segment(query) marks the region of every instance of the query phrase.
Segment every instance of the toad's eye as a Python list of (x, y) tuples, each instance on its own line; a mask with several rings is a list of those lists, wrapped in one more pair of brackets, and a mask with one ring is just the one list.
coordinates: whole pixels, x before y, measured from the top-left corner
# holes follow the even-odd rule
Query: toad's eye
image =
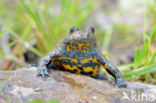
[(72, 27), (70, 30), (70, 34), (75, 33), (73, 32), (79, 31), (79, 29), (75, 27)]

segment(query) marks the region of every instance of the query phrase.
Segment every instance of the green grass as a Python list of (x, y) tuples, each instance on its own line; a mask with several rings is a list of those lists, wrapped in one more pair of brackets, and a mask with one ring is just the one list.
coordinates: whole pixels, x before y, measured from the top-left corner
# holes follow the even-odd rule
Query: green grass
[[(94, 0), (89, 0), (82, 2), (84, 0), (63, 0), (59, 6), (58, 11), (60, 11), (56, 13), (53, 7), (54, 6), (55, 8), (57, 0), (51, 0), (47, 2), (36, 0), (24, 0), (14, 1), (13, 4), (8, 4), (12, 6), (9, 6), (4, 0), (0, 0), (0, 15), (2, 15), (0, 19), (4, 19), (0, 23), (4, 29), (0, 34), (0, 40), (7, 33), (9, 33), (11, 37), (11, 40), (8, 45), (0, 50), (0, 56), (4, 61), (9, 59), (4, 55), (4, 51), (9, 48), (12, 48), (12, 54), (16, 59), (23, 60), (25, 56), (23, 56), (26, 51), (32, 51), (36, 56), (42, 57), (49, 53), (53, 48), (56, 43), (61, 39), (62, 39), (64, 35), (68, 33), (70, 28), (74, 26), (83, 29), (87, 25), (86, 23), (88, 18), (92, 12), (96, 7), (98, 1)], [(156, 50), (154, 46), (153, 46), (155, 38), (156, 32), (156, 25), (155, 21), (150, 25), (148, 24), (148, 20), (155, 20), (156, 15), (156, 11), (155, 6), (156, 2), (153, 0), (145, 3), (146, 12), (145, 10), (145, 15), (143, 33), (142, 37), (141, 37), (143, 41), (142, 46), (137, 46), (134, 56), (134, 62), (122, 66), (122, 65), (119, 66), (120, 70), (123, 70), (123, 77), (128, 78), (138, 77), (143, 75), (148, 80), (148, 75), (156, 72), (155, 66), (156, 62)], [(109, 53), (109, 47), (113, 37), (113, 33), (117, 31), (121, 34), (128, 34), (119, 39), (127, 39), (129, 43), (133, 36), (130, 35), (135, 27), (131, 25), (122, 24), (124, 25), (113, 25), (113, 27), (105, 31), (96, 29), (99, 34), (101, 35), (100, 42), (104, 47), (104, 52)], [(149, 33), (148, 28), (152, 28)], [(131, 39), (127, 38), (127, 37), (131, 36)], [(153, 76), (154, 80), (156, 77)], [(135, 40), (135, 36), (133, 39)], [(132, 69), (129, 68), (132, 67)]]
[[(12, 1), (14, 2), (9, 4), (4, 0), (0, 0), (0, 28), (0, 41), (7, 32), (10, 36), (10, 41), (5, 48), (1, 48), (0, 53), (0, 59), (4, 61), (13, 63), (16, 65), (16, 69), (20, 64), (20, 67), (26, 66), (17, 62), (24, 59), (25, 52), (30, 51), (39, 57), (42, 57), (49, 53), (57, 42), (64, 37), (64, 35), (68, 33), (70, 28), (74, 26), (82, 29), (86, 26), (87, 20), (90, 15), (95, 9), (97, 5), (98, 1), (94, 0), (86, 0), (85, 2), (81, 2), (85, 0), (63, 0), (59, 6), (57, 14), (53, 7), (55, 7), (57, 0), (49, 0), (48, 2), (44, 2), (40, 0), (24, 0)], [(116, 35), (116, 31), (119, 35), (116, 41), (126, 39), (128, 43), (135, 41), (138, 45), (135, 51), (134, 58), (134, 62), (128, 64), (120, 65), (119, 68), (122, 73), (123, 77), (130, 81), (135, 79), (137, 81), (148, 82), (146, 83), (156, 84), (156, 49), (155, 45), (156, 41), (156, 24), (155, 20), (156, 16), (156, 7), (155, 9), (156, 1), (154, 0), (150, 0), (145, 3), (145, 9), (143, 34), (140, 36), (142, 43), (134, 40), (138, 37), (134, 35), (136, 34), (131, 35), (133, 31), (137, 27), (133, 25), (125, 24), (114, 25), (107, 30), (100, 30), (97, 26), (96, 33), (99, 38), (100, 43), (103, 47), (103, 52), (108, 55), (112, 55), (109, 52), (110, 45), (113, 40), (114, 32)], [(39, 99), (35, 99), (27, 103), (44, 103), (44, 101)], [(11, 47), (11, 54), (5, 55), (5, 50), (9, 49)], [(51, 100), (47, 103), (59, 103), (59, 100)], [(8, 55), (14, 56), (12, 58), (8, 58)], [(9, 102), (9, 95), (7, 99)], [(152, 20), (151, 24), (148, 23)], [(27, 64), (26, 62), (23, 63)]]
[[(73, 27), (74, 26), (78, 27), (82, 27), (86, 24), (84, 24), (87, 18), (91, 12), (95, 4), (95, 0), (91, 0), (84, 3), (83, 4), (81, 0), (63, 0), (60, 9), (60, 13), (56, 14), (51, 14), (49, 10), (50, 6), (53, 5), (53, 1), (51, 5), (49, 3), (47, 4), (41, 4), (36, 1), (35, 2), (31, 1), (30, 2), (29, 4), (24, 1), (26, 0), (21, 0), (21, 2), (25, 9), (27, 13), (24, 14), (26, 18), (25, 19), (28, 23), (32, 23), (33, 27), (30, 28), (34, 28), (32, 29), (36, 30), (34, 36), (37, 40), (38, 41), (36, 44), (38, 50), (44, 55), (48, 53), (54, 46), (59, 39), (63, 37), (65, 33), (69, 32), (69, 28)], [(43, 6), (39, 13), (38, 11), (36, 10), (39, 9), (40, 6)]]
[[(60, 11), (56, 13), (54, 12), (56, 11), (50, 8), (57, 2), (57, 0), (53, 0), (46, 2), (35, 0), (37, 1), (29, 0), (22, 0), (14, 2), (10, 8), (8, 8), (8, 6), (5, 0), (1, 0), (0, 3), (1, 8), (0, 9), (0, 15), (3, 15), (3, 21), (0, 21), (0, 24), (5, 28), (6, 28), (1, 34), (0, 32), (0, 37), (2, 37), (7, 31), (11, 36), (11, 38), (13, 43), (8, 44), (8, 46), (2, 50), (0, 50), (0, 56), (5, 60), (7, 60), (3, 54), (5, 49), (9, 47), (13, 47), (13, 51), (15, 51), (11, 54), (17, 58), (25, 58), (21, 56), (28, 50), (32, 52), (36, 55), (40, 57), (42, 57), (48, 54), (59, 40), (63, 38), (64, 35), (68, 33), (71, 27), (77, 27), (82, 28), (85, 26), (85, 22), (96, 5), (96, 1), (94, 0), (89, 0), (84, 2), (83, 0), (63, 0), (59, 6)], [(10, 26), (8, 28), (8, 25), (12, 25)]]
[(127, 78), (131, 78), (143, 75), (151, 73), (156, 71), (155, 68), (156, 70), (156, 64), (152, 64), (154, 65), (145, 66), (140, 68), (138, 68), (132, 71), (125, 73), (123, 73), (123, 77)]
[[(28, 103), (45, 103), (44, 101), (40, 99), (34, 99), (30, 101), (25, 102)], [(60, 103), (59, 100), (55, 99), (51, 100), (50, 100), (46, 102), (47, 103)]]
[[(143, 43), (141, 47), (136, 48), (135, 53), (133, 66), (134, 70), (129, 70), (131, 71), (125, 72), (123, 73), (123, 77), (127, 78), (131, 78), (136, 77), (143, 75), (145, 76), (145, 79), (147, 82), (149, 78), (150, 80), (151, 73), (155, 73), (156, 71), (156, 50), (153, 44), (154, 39), (156, 36), (156, 21), (152, 29), (151, 33), (147, 33), (147, 29), (148, 25), (147, 23), (149, 19), (149, 14), (150, 16), (149, 12), (151, 11), (149, 11), (151, 7), (150, 2), (147, 2), (145, 7), (146, 7), (144, 23), (143, 41)], [(156, 79), (155, 77), (152, 78)], [(130, 66), (132, 66), (131, 64)]]

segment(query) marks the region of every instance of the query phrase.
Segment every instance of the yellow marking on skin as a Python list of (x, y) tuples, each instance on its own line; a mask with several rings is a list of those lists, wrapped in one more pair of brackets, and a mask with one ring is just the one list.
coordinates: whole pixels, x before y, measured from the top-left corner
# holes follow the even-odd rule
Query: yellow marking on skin
[(76, 73), (80, 74), (80, 70), (76, 67), (78, 66), (73, 66), (73, 67), (69, 65), (63, 64), (62, 65), (65, 69), (66, 70), (72, 70), (72, 71), (76, 69), (78, 71)]
[(83, 66), (79, 64), (76, 66), (77, 68), (77, 72), (76, 73), (80, 74), (81, 71), (83, 71), (78, 68), (78, 67), (82, 67)]
[[(85, 49), (90, 50), (90, 47), (89, 46), (92, 44), (90, 42), (82, 43), (76, 42), (72, 43), (72, 41), (68, 46), (67, 44), (67, 49), (66, 47), (67, 51), (71, 51), (70, 47), (71, 48), (75, 50), (78, 50), (76, 49), (83, 51), (87, 51), (82, 49), (82, 48), (84, 45), (88, 47), (87, 48)], [(74, 47), (73, 44), (75, 44), (79, 47), (78, 48)]]
[(93, 69), (93, 74), (90, 76), (96, 76), (98, 72), (98, 66), (95, 66), (94, 71)]
[(62, 64), (63, 67), (67, 70), (73, 70), (78, 68), (76, 66), (72, 67), (70, 65)]
[(92, 71), (94, 73), (89, 75), (92, 76), (96, 76), (98, 72), (98, 66), (95, 66), (94, 70), (92, 67), (89, 67), (83, 68), (84, 73), (85, 72), (91, 72)]
[(86, 67), (82, 69), (84, 70), (82, 71), (88, 72), (93, 71), (93, 68), (91, 67)]
[(70, 46), (68, 45), (66, 49), (67, 49), (68, 53), (70, 50)]
[[(77, 65), (72, 67), (71, 65), (67, 64), (62, 64), (62, 65), (65, 69), (66, 70), (72, 70), (72, 71), (76, 69), (78, 71), (75, 73), (80, 74), (81, 74), (81, 71), (88, 72), (92, 71), (94, 73), (89, 75), (92, 76), (96, 76), (98, 72), (98, 66), (97, 64), (94, 68), (90, 67), (87, 67), (83, 68), (83, 70), (78, 69), (78, 67), (82, 67), (82, 65), (81, 64), (77, 64)], [(83, 64), (88, 63), (86, 62), (92, 61), (98, 64), (104, 68), (107, 69), (109, 69), (108, 65), (104, 64), (104, 65), (101, 63), (95, 58), (86, 58), (88, 59), (84, 59), (80, 62)], [(68, 57), (60, 57), (56, 58), (52, 58), (52, 62), (54, 60), (59, 60), (66, 59), (70, 60), (75, 63), (78, 63), (77, 59), (72, 58)]]
[(104, 65), (97, 60), (98, 59), (92, 58), (89, 58), (82, 60), (81, 63), (84, 64), (88, 62), (88, 61), (92, 61), (98, 64), (104, 68), (107, 69), (109, 69), (108, 65), (104, 64), (106, 65)]
[(79, 64), (77, 66), (81, 67), (83, 66)]
[(82, 70), (77, 69), (77, 72), (75, 73), (79, 74), (80, 74), (80, 73)]
[[(90, 46), (92, 44), (88, 42), (84, 43), (76, 43), (78, 46), (79, 50), (85, 51), (87, 51), (82, 49), (82, 48), (85, 44), (85, 46)], [(87, 48), (88, 51), (90, 48)]]
[(103, 68), (108, 69), (109, 68), (108, 65), (106, 65), (106, 64), (102, 66)]
[(78, 63), (77, 59), (72, 58), (68, 57), (59, 57), (55, 58), (52, 58), (52, 61), (57, 60), (68, 59), (75, 63)]
[(67, 51), (70, 51), (70, 48), (74, 48), (72, 49), (76, 50), (76, 47), (72, 46), (73, 43), (69, 43), (71, 44), (67, 45)]
[(100, 65), (102, 64), (96, 60), (98, 59), (92, 58), (88, 58), (83, 60), (82, 59), (81, 63), (84, 64), (88, 62), (88, 61), (92, 61)]
[(82, 50), (82, 46), (86, 44), (82, 43), (75, 43), (78, 45), (78, 49), (81, 50)]

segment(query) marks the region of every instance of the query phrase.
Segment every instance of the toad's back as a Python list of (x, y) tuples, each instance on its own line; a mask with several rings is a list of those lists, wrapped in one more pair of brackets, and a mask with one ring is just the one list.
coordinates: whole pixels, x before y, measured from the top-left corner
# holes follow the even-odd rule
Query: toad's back
[(62, 51), (64, 51), (63, 55), (58, 57), (53, 58), (51, 59), (52, 61), (55, 65), (57, 69), (67, 71), (74, 73), (82, 74), (87, 75), (94, 77), (96, 77), (98, 73), (98, 69), (100, 65), (99, 64), (97, 60), (94, 56), (95, 54), (96, 56), (96, 47), (95, 43), (88, 42), (87, 38), (86, 40), (83, 40), (83, 42), (72, 42), (64, 43), (61, 47)]

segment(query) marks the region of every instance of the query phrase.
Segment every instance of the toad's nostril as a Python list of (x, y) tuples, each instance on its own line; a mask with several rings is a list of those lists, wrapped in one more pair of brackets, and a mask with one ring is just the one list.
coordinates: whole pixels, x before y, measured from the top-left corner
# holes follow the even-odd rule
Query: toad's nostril
[(79, 31), (79, 29), (75, 27), (73, 27), (70, 29), (70, 33), (72, 33), (76, 31)]

